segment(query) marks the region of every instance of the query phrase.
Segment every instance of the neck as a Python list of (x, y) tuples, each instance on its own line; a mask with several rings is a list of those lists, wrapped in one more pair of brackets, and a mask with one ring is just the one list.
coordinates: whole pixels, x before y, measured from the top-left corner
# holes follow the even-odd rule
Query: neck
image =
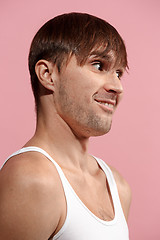
[(83, 137), (79, 135), (74, 133), (72, 129), (69, 127), (65, 121), (64, 122), (57, 113), (50, 111), (48, 115), (42, 112), (39, 113), (37, 119), (37, 125), (36, 129), (35, 134), (31, 140), (26, 144), (29, 145), (35, 145), (42, 148), (48, 152), (49, 154), (53, 156), (59, 164), (65, 167), (75, 167), (83, 169), (87, 166), (88, 158), (89, 158), (88, 153), (89, 138), (87, 137)]

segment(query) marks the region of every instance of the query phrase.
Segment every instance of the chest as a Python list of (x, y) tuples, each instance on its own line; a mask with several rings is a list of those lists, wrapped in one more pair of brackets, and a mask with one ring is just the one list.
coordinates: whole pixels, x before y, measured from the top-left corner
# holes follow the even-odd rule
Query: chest
[[(90, 239), (95, 240), (99, 239), (103, 240), (108, 239), (115, 240), (119, 239), (128, 240), (128, 230), (126, 222), (122, 212), (119, 208), (117, 204), (117, 199), (114, 207), (110, 186), (106, 178), (103, 174), (93, 178), (88, 176), (87, 178), (81, 175), (65, 174), (71, 186), (73, 191), (67, 187), (69, 194), (66, 195), (66, 199), (69, 207), (68, 208), (67, 217), (63, 218), (63, 221), (59, 229), (63, 226), (65, 221), (67, 227), (61, 237), (57, 239), (64, 240), (78, 239), (83, 240)], [(113, 190), (113, 197), (115, 201), (115, 193)]]
[[(90, 175), (82, 174), (78, 172), (65, 171), (63, 168), (63, 172), (69, 183), (69, 185), (64, 184), (64, 188), (66, 187), (65, 195), (65, 199), (67, 203), (62, 208), (64, 210), (59, 223), (56, 233), (58, 233), (62, 226), (66, 226), (64, 233), (59, 239), (65, 240), (78, 239), (82, 240), (91, 239), (95, 240), (100, 239), (109, 239), (115, 240), (119, 239), (128, 240), (128, 229), (122, 210), (120, 206), (116, 185), (112, 179), (113, 177), (106, 174), (100, 169), (96, 174)], [(57, 235), (53, 238), (56, 239)]]
[(107, 180), (106, 176), (104, 172), (100, 171), (96, 176), (86, 175), (86, 176), (79, 174), (74, 175), (72, 174), (66, 174), (71, 186), (78, 197), (83, 204), (97, 217), (101, 219), (106, 221), (110, 221), (114, 219), (115, 213), (114, 207), (113, 200), (110, 187)]

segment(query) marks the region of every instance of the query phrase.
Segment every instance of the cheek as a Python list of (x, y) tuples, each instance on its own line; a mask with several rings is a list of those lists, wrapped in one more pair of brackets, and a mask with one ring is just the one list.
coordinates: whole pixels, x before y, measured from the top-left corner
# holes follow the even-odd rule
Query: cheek
[(84, 79), (80, 78), (82, 79), (73, 79), (73, 81), (69, 84), (65, 86), (67, 90), (67, 91), (71, 97), (72, 97), (77, 99), (78, 97), (80, 101), (82, 98), (86, 100), (92, 98), (92, 96), (94, 93), (93, 89), (92, 88), (92, 83), (87, 80), (88, 79)]
[(84, 68), (82, 72), (82, 70), (75, 71), (71, 71), (67, 72), (67, 76), (66, 78), (66, 74), (63, 79), (63, 86), (66, 90), (67, 93), (73, 100), (78, 98), (80, 103), (82, 103), (82, 99), (87, 104), (91, 103), (93, 101), (92, 98), (95, 93), (97, 90), (97, 77), (95, 80), (95, 75), (92, 73), (88, 71), (84, 71)]

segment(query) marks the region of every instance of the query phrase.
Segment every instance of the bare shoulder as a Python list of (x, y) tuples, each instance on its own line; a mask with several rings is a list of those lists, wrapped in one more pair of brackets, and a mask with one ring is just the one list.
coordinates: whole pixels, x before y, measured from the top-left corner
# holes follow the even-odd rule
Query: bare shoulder
[(2, 188), (6, 183), (11, 185), (16, 184), (18, 188), (21, 184), (23, 188), (32, 187), (39, 187), (36, 189), (42, 190), (44, 186), (46, 190), (46, 191), (52, 189), (57, 192), (59, 189), (57, 182), (60, 183), (60, 181), (58, 173), (53, 163), (47, 159), (46, 158), (45, 156), (40, 153), (36, 152), (27, 152), (15, 156), (9, 159), (3, 167), (1, 171), (0, 172), (0, 179), (1, 179), (0, 183)]
[(114, 168), (111, 166), (109, 166), (112, 171), (114, 177), (117, 185), (119, 195), (120, 199), (124, 214), (126, 218), (127, 221), (129, 213), (129, 212), (131, 201), (132, 195), (130, 186), (123, 176)]
[(52, 163), (43, 158), (43, 156), (37, 153), (24, 153), (11, 158), (4, 166), (0, 172), (0, 230), (1, 234), (0, 239), (4, 239), (8, 240), (12, 235), (12, 238), (17, 240), (22, 239), (26, 240), (33, 239), (33, 240), (48, 239), (53, 232), (55, 231), (61, 216), (61, 205), (63, 201), (63, 192), (61, 187), (58, 187), (61, 183), (56, 170)]

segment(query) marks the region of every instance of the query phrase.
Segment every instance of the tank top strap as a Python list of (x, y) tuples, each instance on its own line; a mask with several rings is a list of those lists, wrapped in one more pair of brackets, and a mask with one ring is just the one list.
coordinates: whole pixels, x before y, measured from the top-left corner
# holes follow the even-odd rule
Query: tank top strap
[(117, 186), (115, 179), (111, 170), (107, 164), (102, 160), (96, 157), (94, 157), (97, 161), (100, 167), (101, 167), (105, 174), (108, 182), (109, 188), (111, 193), (112, 199), (116, 214), (121, 216), (124, 215), (123, 212), (122, 207), (120, 201), (120, 199)]
[(98, 158), (94, 156), (94, 157), (101, 168), (105, 174), (109, 183), (109, 185), (114, 186), (112, 185), (116, 186), (116, 183), (112, 172), (110, 168), (103, 160)]
[(28, 147), (21, 148), (20, 150), (19, 150), (10, 155), (3, 164), (1, 168), (5, 165), (8, 160), (13, 157), (22, 153), (29, 152), (38, 152), (42, 154), (48, 158), (55, 166), (58, 172), (61, 172), (62, 171), (60, 167), (54, 159), (53, 161), (53, 158), (44, 150), (38, 147), (32, 146)]

